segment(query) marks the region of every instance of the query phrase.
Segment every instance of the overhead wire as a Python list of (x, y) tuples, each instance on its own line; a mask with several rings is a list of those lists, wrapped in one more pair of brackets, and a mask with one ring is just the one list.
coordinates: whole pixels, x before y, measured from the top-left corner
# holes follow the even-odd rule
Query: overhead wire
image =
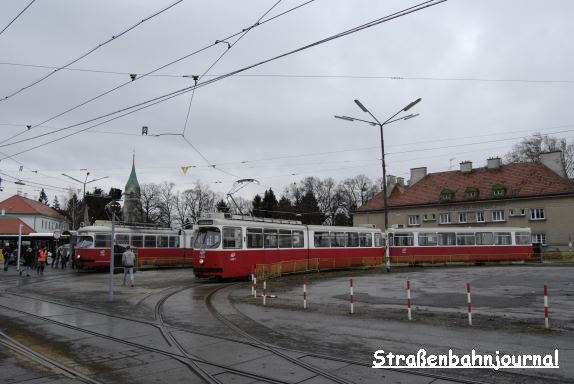
[[(30, 129), (43, 125), (53, 120), (69, 113), (90, 103), (116, 91), (126, 86), (149, 76), (159, 71), (209, 49), (217, 44), (217, 42), (215, 42), (178, 58), (136, 77), (106, 91), (84, 101), (34, 125), (30, 125)], [(266, 20), (261, 21), (257, 26), (260, 26), (300, 8), (305, 5), (306, 5), (316, 0), (309, 0), (285, 11)], [(221, 39), (224, 40), (228, 40), (242, 33), (246, 29)], [(67, 129), (93, 121), (94, 120), (92, 120), (63, 128), (62, 130)], [(0, 142), (1, 145), (12, 138), (9, 138)], [(21, 134), (26, 132), (26, 131), (19, 133)], [(249, 27), (254, 29), (254, 26)], [(29, 139), (35, 139), (35, 137)]]
[[(288, 78), (319, 79), (325, 78), (328, 79), (355, 79), (375, 80), (379, 79), (388, 80), (447, 81), (482, 82), (530, 83), (535, 84), (573, 84), (574, 80), (564, 79), (522, 79), (518, 78), (512, 79), (496, 78), (462, 77), (412, 76), (390, 75), (363, 75), (329, 74), (325, 75), (321, 74), (292, 74), (271, 73), (267, 74), (239, 74), (234, 77)], [(106, 74), (122, 76), (127, 76), (133, 74), (129, 72), (108, 71), (84, 68), (63, 68), (67, 71), (75, 71), (82, 72)], [(0, 65), (15, 66), (35, 68), (54, 69), (59, 67), (53, 66), (6, 62), (0, 62)], [(186, 78), (189, 74), (150, 74), (151, 77)], [(208, 74), (204, 77), (216, 77), (222, 74)], [(137, 77), (141, 75), (136, 73)]]
[(29, 4), (12, 19), (0, 32), (0, 36), (1, 35), (26, 11), (36, 0), (32, 0)]
[(63, 65), (55, 69), (49, 73), (14, 92), (0, 99), (0, 101), (4, 101), (34, 86), (47, 79), (56, 73), (69, 66), (83, 59), (97, 50), (114, 41), (148, 21), (170, 9), (185, 0), (178, 0), (147, 17), (141, 20), (105, 41), (90, 49), (78, 57)]
[[(236, 70), (193, 86), (183, 88), (115, 111), (92, 119), (63, 128), (61, 130), (67, 129), (105, 118), (116, 114), (125, 112), (123, 115), (117, 116), (108, 120), (65, 136), (46, 142), (13, 154), (13, 156), (19, 155), (74, 135), (78, 133), (102, 124), (166, 101), (189, 92), (194, 89), (209, 85), (213, 83), (268, 63), (314, 47), (328, 42), (375, 26), (440, 4), (449, 0), (428, 0), (413, 6), (409, 7), (402, 10), (350, 29), (345, 31), (314, 42), (310, 44)], [(22, 141), (28, 141), (45, 135), (46, 134), (33, 137)], [(53, 133), (59, 132), (55, 130)], [(15, 144), (15, 141), (10, 144)], [(6, 144), (0, 146), (5, 146)]]

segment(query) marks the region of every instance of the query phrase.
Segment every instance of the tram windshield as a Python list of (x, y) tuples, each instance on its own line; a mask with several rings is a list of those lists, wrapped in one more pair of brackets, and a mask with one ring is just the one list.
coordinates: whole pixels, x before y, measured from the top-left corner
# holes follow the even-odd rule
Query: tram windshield
[(199, 228), (195, 238), (194, 248), (205, 249), (213, 249), (218, 248), (221, 241), (221, 236), (219, 228), (211, 227), (202, 227), (204, 228)]
[(89, 248), (93, 247), (93, 237), (91, 236), (83, 235), (79, 237), (76, 246), (76, 248)]

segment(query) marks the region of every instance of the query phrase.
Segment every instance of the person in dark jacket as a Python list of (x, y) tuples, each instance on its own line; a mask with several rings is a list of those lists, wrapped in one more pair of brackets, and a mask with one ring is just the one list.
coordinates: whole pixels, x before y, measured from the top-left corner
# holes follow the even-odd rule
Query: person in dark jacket
[(34, 252), (31, 247), (28, 247), (24, 253), (23, 258), (23, 267), (20, 271), (20, 275), (22, 275), (25, 271), (28, 278), (30, 275), (30, 271), (31, 271), (34, 264), (35, 257), (34, 256)]

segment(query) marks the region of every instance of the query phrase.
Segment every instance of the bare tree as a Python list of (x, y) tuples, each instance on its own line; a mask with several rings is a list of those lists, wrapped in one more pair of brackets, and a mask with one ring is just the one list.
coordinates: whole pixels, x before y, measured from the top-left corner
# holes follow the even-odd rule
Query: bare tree
[(159, 211), (159, 222), (171, 228), (171, 226), (175, 218), (175, 193), (174, 189), (175, 185), (174, 183), (169, 183), (165, 181), (163, 184), (159, 185), (158, 205)]
[(215, 194), (214, 192), (209, 189), (209, 186), (205, 185), (198, 181), (192, 189), (184, 191), (184, 195), (185, 201), (188, 207), (189, 220), (194, 223), (205, 213), (214, 211), (217, 200), (222, 198), (222, 195)]
[(542, 133), (537, 133), (524, 139), (513, 147), (512, 151), (505, 155), (505, 161), (509, 163), (522, 162), (535, 162), (539, 163), (541, 160), (541, 154), (545, 152), (561, 151), (563, 163), (567, 174), (569, 178), (574, 177), (574, 142), (568, 143), (565, 138), (559, 138), (540, 134)]
[(345, 179), (340, 185), (342, 191), (346, 196), (348, 209), (351, 211), (359, 207), (365, 203), (375, 195), (379, 189), (366, 175), (359, 175), (352, 178)]
[(158, 223), (160, 216), (159, 198), (160, 194), (160, 185), (151, 183), (149, 184), (141, 184), (141, 200), (143, 212), (143, 221), (150, 223)]

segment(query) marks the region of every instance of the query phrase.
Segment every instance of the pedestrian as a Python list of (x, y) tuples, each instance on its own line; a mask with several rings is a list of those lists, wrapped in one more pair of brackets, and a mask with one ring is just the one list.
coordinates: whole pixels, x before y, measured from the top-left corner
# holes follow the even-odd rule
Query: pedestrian
[(3, 267), (4, 271), (7, 271), (7, 264), (4, 262), (7, 260), (9, 260), (9, 253), (6, 257), (3, 250), (0, 250), (0, 264), (4, 266)]
[(34, 252), (32, 248), (28, 247), (25, 252), (23, 256), (23, 269), (20, 270), (20, 275), (22, 275), (25, 271), (28, 278), (30, 276), (30, 272), (32, 268), (34, 261)]
[(5, 272), (9, 270), (8, 269), (11, 257), (11, 253), (12, 253), (9, 247), (7, 247), (1, 252), (3, 253), (4, 261), (3, 269)]
[(55, 252), (51, 253), (52, 254), (51, 263), (51, 268), (58, 268), (60, 263), (60, 259), (61, 255), (60, 251), (60, 247), (59, 247), (57, 248), (56, 248)]
[(61, 246), (60, 252), (61, 252), (60, 256), (61, 266), (62, 269), (66, 269), (68, 261), (68, 248), (63, 246)]
[(46, 250), (45, 246), (42, 246), (38, 252), (37, 265), (36, 269), (37, 273), (37, 275), (43, 275), (44, 270), (46, 263), (48, 255), (48, 251)]
[(127, 246), (125, 251), (122, 256), (122, 263), (124, 271), (123, 285), (125, 286), (126, 284), (126, 279), (128, 272), (130, 276), (131, 286), (132, 288), (134, 285), (134, 280), (133, 271), (135, 263), (135, 255), (133, 251), (131, 251), (130, 246)]

